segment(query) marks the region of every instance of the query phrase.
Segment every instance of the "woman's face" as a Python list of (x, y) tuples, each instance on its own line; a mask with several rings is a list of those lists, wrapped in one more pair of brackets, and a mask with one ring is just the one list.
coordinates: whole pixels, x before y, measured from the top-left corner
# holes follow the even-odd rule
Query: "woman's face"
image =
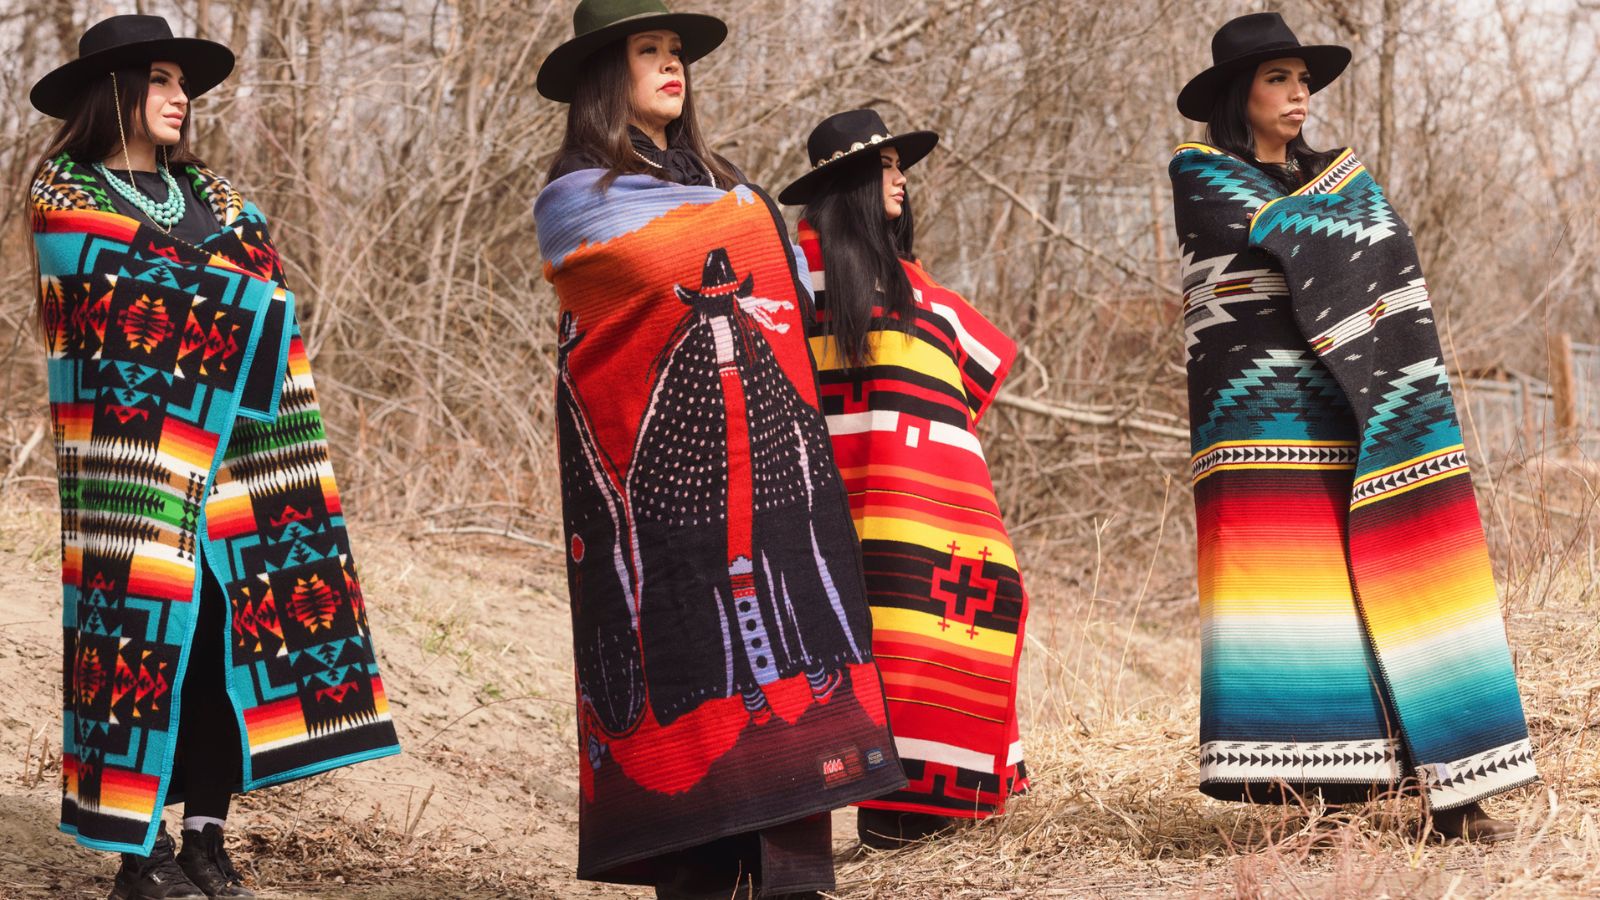
[(646, 131), (661, 130), (681, 116), (688, 89), (681, 54), (681, 40), (674, 31), (658, 30), (631, 34), (627, 40), (627, 55), (631, 78), (631, 107), (637, 123)]
[[(181, 67), (176, 63), (161, 61), (151, 64), (144, 117), (149, 129), (147, 135), (155, 146), (169, 146), (177, 144), (182, 136), (182, 127), (188, 112), (188, 99), (184, 86)], [(134, 122), (130, 130), (136, 133), (142, 130), (140, 122)]]
[(1247, 111), (1250, 124), (1258, 145), (1282, 146), (1301, 133), (1308, 116), (1310, 97), (1310, 75), (1304, 62), (1297, 58), (1283, 58), (1264, 62), (1257, 69), (1250, 92)]
[(897, 148), (887, 147), (880, 151), (883, 176), (882, 181), (883, 199), (887, 219), (892, 220), (899, 218), (903, 214), (907, 180), (900, 168), (900, 158)]

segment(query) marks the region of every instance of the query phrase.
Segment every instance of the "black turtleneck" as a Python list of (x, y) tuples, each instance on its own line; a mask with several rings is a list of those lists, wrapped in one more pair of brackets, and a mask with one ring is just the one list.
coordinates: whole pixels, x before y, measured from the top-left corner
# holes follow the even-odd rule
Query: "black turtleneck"
[[(628, 129), (633, 151), (647, 163), (653, 176), (685, 186), (713, 186), (712, 174), (682, 138), (682, 128), (675, 121), (667, 128), (668, 146), (665, 150), (658, 147), (651, 138), (639, 129), (630, 125)], [(610, 162), (592, 153), (580, 150), (568, 154), (558, 162), (552, 173), (552, 180), (579, 170), (596, 168), (605, 169), (610, 168)], [(742, 182), (743, 173), (722, 159), (723, 164), (732, 169)], [(725, 189), (733, 187), (717, 179), (715, 186)]]

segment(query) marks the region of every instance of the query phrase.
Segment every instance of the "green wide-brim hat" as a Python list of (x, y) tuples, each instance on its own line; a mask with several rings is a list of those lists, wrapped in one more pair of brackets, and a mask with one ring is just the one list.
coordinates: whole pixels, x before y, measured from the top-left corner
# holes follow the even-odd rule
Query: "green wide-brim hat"
[(544, 97), (560, 102), (571, 102), (590, 56), (602, 47), (635, 33), (657, 30), (668, 30), (677, 33), (682, 43), (682, 59), (685, 64), (694, 62), (716, 49), (727, 37), (727, 24), (711, 15), (671, 12), (662, 0), (582, 0), (573, 14), (574, 37), (554, 49), (544, 60), (537, 75), (537, 89)]

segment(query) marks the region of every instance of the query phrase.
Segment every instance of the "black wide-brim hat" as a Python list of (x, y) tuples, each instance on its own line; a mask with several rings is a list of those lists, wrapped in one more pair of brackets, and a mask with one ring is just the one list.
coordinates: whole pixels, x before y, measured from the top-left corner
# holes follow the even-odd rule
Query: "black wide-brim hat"
[(727, 35), (726, 23), (711, 15), (671, 12), (662, 0), (581, 0), (573, 15), (574, 37), (552, 50), (542, 63), (537, 75), (536, 84), (538, 92), (550, 100), (571, 103), (588, 60), (594, 52), (613, 42), (639, 32), (662, 30), (674, 31), (682, 42), (682, 60), (686, 65), (704, 57), (721, 45)]
[(675, 293), (681, 302), (690, 305), (703, 301), (731, 297), (735, 299), (753, 296), (753, 273), (746, 275), (743, 281), (739, 280), (732, 266), (726, 248), (716, 248), (709, 252), (703, 264), (701, 287), (697, 290), (675, 285)]
[(901, 171), (907, 169), (928, 155), (938, 143), (940, 135), (931, 131), (915, 131), (894, 134), (874, 109), (859, 109), (835, 114), (826, 118), (813, 129), (807, 140), (808, 156), (812, 163), (812, 169), (789, 184), (778, 195), (779, 202), (786, 205), (799, 205), (808, 203), (819, 187), (838, 170), (838, 163), (869, 153), (876, 153), (885, 146), (894, 146), (899, 153)]
[(198, 97), (222, 83), (233, 70), (236, 57), (226, 46), (209, 40), (175, 37), (167, 21), (160, 16), (140, 15), (118, 15), (93, 24), (79, 39), (79, 57), (46, 74), (30, 91), (30, 101), (37, 110), (52, 117), (65, 119), (71, 116), (83, 98), (86, 88), (105, 73), (120, 67), (170, 60), (181, 66), (185, 92), (189, 98)]
[(1334, 81), (1350, 63), (1352, 51), (1339, 45), (1302, 45), (1278, 13), (1267, 12), (1244, 15), (1231, 20), (1218, 29), (1212, 40), (1213, 65), (1190, 80), (1178, 95), (1177, 108), (1187, 118), (1203, 122), (1209, 121), (1216, 97), (1236, 74), (1246, 68), (1251, 69), (1268, 60), (1283, 58), (1300, 58), (1305, 64), (1311, 77), (1310, 92), (1315, 93)]

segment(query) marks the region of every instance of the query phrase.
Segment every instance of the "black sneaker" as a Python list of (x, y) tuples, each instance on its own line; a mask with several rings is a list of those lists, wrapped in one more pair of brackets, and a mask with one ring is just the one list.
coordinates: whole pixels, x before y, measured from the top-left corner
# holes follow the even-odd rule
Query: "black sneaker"
[(189, 879), (201, 889), (207, 898), (252, 898), (257, 895), (243, 887), (241, 875), (232, 865), (224, 846), (222, 828), (214, 823), (208, 823), (201, 832), (190, 829), (183, 830), (183, 847), (177, 858), (177, 862)]
[(124, 853), (109, 900), (178, 900), (182, 898), (203, 898), (208, 896), (191, 881), (175, 859), (173, 843), (162, 825), (149, 857)]

